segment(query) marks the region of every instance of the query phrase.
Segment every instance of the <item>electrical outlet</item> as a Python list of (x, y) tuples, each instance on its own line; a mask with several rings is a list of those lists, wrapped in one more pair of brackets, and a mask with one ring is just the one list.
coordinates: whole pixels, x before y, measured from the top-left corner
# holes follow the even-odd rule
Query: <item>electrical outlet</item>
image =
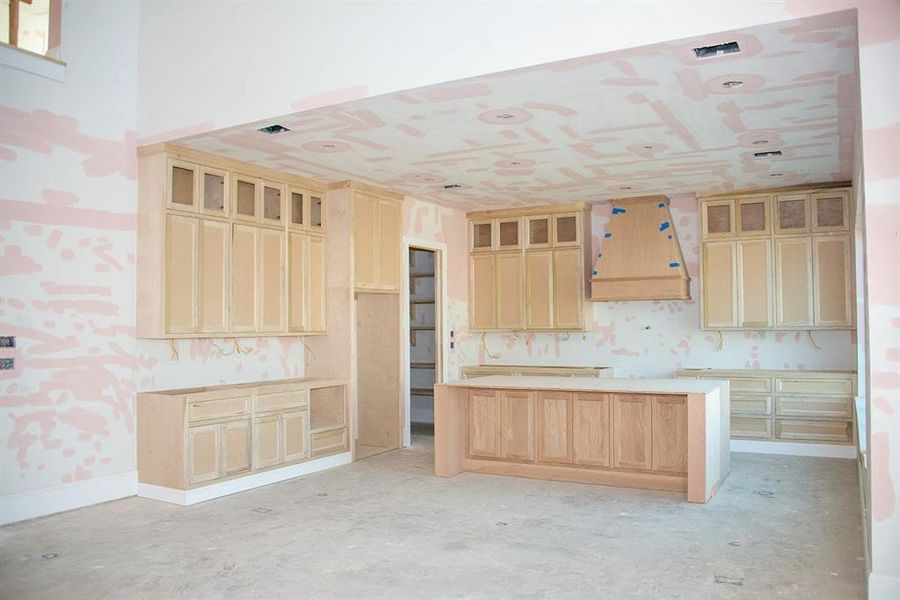
[(0, 348), (15, 348), (15, 336), (0, 336)]
[(10, 370), (14, 369), (14, 358), (2, 358), (0, 361), (0, 370)]
[(451, 341), (450, 344), (450, 348), (452, 351), (455, 347), (455, 342)]

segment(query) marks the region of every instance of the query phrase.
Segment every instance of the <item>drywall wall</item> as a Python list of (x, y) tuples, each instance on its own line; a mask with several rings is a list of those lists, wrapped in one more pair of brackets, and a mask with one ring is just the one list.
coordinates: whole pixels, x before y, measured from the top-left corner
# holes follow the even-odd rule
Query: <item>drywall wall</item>
[[(701, 331), (699, 308), (699, 212), (695, 195), (671, 197), (672, 220), (679, 239), (691, 282), (691, 301), (596, 302), (589, 305), (592, 312), (590, 331), (583, 333), (547, 333), (489, 334), (484, 337), (485, 343), (476, 345), (477, 362), (485, 364), (541, 364), (613, 366), (621, 376), (670, 376), (676, 369), (696, 367), (776, 369), (852, 369), (856, 368), (855, 337), (854, 332), (816, 332), (814, 338), (821, 349), (816, 349), (804, 332), (728, 332), (720, 339), (717, 333)], [(603, 251), (603, 238), (611, 209), (610, 202), (593, 205), (591, 216), (592, 257)]]

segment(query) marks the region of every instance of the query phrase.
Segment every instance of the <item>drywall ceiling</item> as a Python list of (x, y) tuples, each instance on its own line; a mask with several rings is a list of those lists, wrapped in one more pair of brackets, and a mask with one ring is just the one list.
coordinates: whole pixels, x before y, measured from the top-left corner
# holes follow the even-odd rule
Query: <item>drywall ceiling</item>
[[(845, 11), (743, 30), (589, 56), (369, 98), (283, 116), (177, 140), (191, 147), (327, 181), (353, 178), (392, 188), (417, 197), (468, 210), (574, 201), (593, 201), (649, 194), (714, 193), (851, 179), (857, 90), (857, 49), (855, 11)], [(692, 48), (735, 41), (740, 45), (740, 53), (697, 59)], [(256, 129), (277, 123), (291, 131), (267, 136)], [(754, 153), (780, 149), (781, 157), (757, 158)], [(736, 88), (722, 84), (742, 81)]]

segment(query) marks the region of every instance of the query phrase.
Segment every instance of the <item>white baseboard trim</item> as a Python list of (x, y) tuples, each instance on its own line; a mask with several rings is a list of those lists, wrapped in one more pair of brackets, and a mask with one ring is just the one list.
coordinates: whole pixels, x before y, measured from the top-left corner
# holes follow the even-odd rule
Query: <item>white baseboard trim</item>
[(900, 577), (883, 575), (874, 573), (870, 573), (868, 577), (868, 596), (869, 600), (895, 600), (900, 597)]
[(857, 460), (857, 448), (854, 444), (846, 445), (811, 443), (800, 443), (771, 441), (739, 440), (731, 439), (730, 444), (730, 451), (737, 452), (772, 454), (817, 457), (839, 458)]
[(353, 461), (352, 451), (245, 476), (188, 490), (183, 490), (144, 483), (137, 483), (137, 496), (187, 506), (266, 485), (306, 475), (339, 466), (349, 464)]
[(137, 471), (129, 471), (124, 473), (84, 480), (62, 485), (0, 497), (0, 525), (8, 524), (49, 515), (135, 495), (137, 491)]

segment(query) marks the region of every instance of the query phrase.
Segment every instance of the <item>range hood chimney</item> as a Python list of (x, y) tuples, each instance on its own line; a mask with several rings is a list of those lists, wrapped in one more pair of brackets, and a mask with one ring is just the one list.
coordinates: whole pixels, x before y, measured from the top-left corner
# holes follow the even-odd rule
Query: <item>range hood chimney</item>
[(647, 196), (613, 201), (607, 231), (602, 235), (600, 253), (596, 258), (592, 275), (591, 301), (658, 300), (679, 300), (690, 299), (690, 283), (669, 207), (669, 199), (665, 196)]

